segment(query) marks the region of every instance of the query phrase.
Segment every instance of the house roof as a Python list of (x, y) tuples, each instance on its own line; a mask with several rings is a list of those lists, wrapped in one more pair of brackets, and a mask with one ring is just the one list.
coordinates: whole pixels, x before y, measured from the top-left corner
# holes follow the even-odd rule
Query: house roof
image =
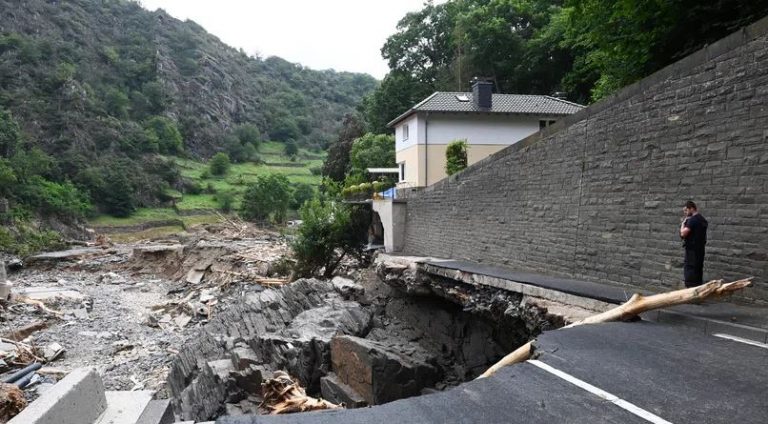
[[(480, 109), (475, 106), (471, 92), (436, 92), (431, 95), (387, 124), (391, 127), (415, 112), (435, 112), (486, 113), (539, 115), (550, 116), (563, 116), (572, 114), (581, 110), (585, 107), (575, 103), (549, 96), (541, 95), (506, 94), (492, 94), (492, 109)], [(459, 100), (460, 96), (468, 100), (463, 101)]]

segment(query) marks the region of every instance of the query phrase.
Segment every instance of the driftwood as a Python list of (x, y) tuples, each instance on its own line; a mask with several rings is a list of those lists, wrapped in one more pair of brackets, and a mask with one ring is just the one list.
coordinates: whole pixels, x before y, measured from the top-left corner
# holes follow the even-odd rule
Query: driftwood
[(2, 337), (8, 339), (19, 342), (23, 340), (35, 332), (43, 329), (47, 328), (48, 324), (44, 321), (37, 321), (30, 324), (15, 330), (13, 330), (3, 334)]
[[(724, 280), (713, 280), (701, 286), (648, 296), (643, 296), (635, 293), (628, 301), (617, 307), (601, 313), (573, 323), (562, 328), (569, 328), (581, 325), (601, 323), (615, 321), (624, 321), (633, 318), (642, 313), (654, 310), (683, 304), (698, 303), (707, 300), (717, 299), (728, 296), (751, 285), (751, 278), (724, 283)], [(528, 360), (532, 354), (532, 341), (525, 344), (503, 358), (477, 378), (483, 378), (491, 376), (501, 368)]]
[(285, 372), (277, 371), (271, 379), (267, 379), (262, 383), (263, 401), (260, 406), (273, 415), (317, 410), (338, 409), (343, 407), (327, 401), (307, 396), (305, 391), (299, 384), (295, 382)]
[(49, 308), (41, 301), (33, 299), (23, 296), (14, 296), (12, 300), (22, 303), (37, 306), (41, 311), (60, 317), (64, 314), (63, 313)]

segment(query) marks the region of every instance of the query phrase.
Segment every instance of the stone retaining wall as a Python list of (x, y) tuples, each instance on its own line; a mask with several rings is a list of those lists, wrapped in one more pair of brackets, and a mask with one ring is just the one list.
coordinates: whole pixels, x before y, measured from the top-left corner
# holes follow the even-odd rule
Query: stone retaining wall
[(756, 287), (744, 293), (751, 299), (768, 300), (768, 80), (768, 17), (597, 103), (425, 190), (408, 196), (405, 253), (471, 260), (508, 266), (519, 270), (656, 289), (672, 289), (681, 280), (682, 250), (678, 232), (683, 202), (694, 199), (710, 223), (705, 278), (756, 277)]

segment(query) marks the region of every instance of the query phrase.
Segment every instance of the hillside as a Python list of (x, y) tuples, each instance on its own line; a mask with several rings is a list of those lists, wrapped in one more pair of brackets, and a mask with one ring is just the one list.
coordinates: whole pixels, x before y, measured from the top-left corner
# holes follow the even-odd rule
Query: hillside
[(13, 218), (34, 213), (75, 218), (94, 211), (114, 212), (117, 204), (121, 211), (167, 203), (166, 192), (183, 187), (182, 174), (171, 156), (203, 160), (220, 151), (227, 152), (234, 162), (259, 161), (258, 145), (263, 141), (296, 142), (301, 148), (318, 151), (324, 149), (337, 132), (343, 115), (352, 112), (363, 96), (373, 90), (378, 83), (368, 75), (308, 69), (276, 57), (254, 58), (226, 45), (193, 22), (182, 22), (161, 11), (151, 12), (132, 1), (46, 0), (24, 1), (0, 0), (0, 180), (8, 183), (0, 192), (0, 200), (8, 198)]

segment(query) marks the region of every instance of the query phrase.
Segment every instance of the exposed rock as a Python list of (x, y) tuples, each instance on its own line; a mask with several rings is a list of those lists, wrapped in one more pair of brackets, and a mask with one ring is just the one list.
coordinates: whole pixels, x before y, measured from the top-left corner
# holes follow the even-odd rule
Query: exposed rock
[(351, 387), (340, 381), (334, 373), (331, 373), (321, 378), (321, 393), (324, 399), (334, 403), (342, 405), (347, 408), (357, 408), (364, 407), (368, 405), (364, 398)]
[(363, 287), (352, 280), (344, 277), (336, 276), (331, 281), (336, 291), (346, 300), (351, 300), (360, 301), (364, 298), (365, 291)]
[(431, 293), (428, 282), (418, 271), (416, 262), (417, 258), (404, 256), (393, 256), (381, 254), (376, 257), (375, 261), (376, 273), (383, 282), (406, 293), (416, 295), (426, 295)]
[(407, 397), (419, 395), (422, 389), (433, 386), (441, 377), (434, 356), (415, 344), (406, 351), (398, 350), (379, 342), (352, 336), (336, 336), (331, 342), (332, 359), (335, 372), (341, 381), (357, 392), (370, 404), (379, 404)]

